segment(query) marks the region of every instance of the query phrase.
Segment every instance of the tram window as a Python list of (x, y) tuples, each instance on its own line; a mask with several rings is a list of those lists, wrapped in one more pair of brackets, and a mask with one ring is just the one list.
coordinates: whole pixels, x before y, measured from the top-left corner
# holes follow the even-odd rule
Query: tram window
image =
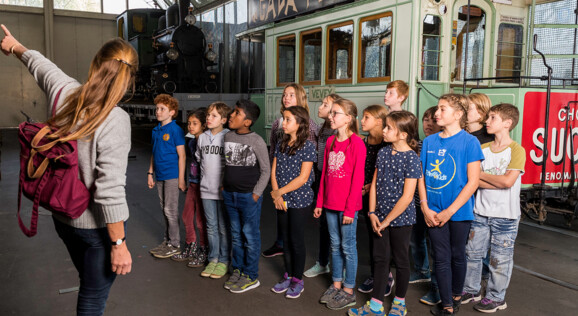
[(455, 80), (463, 80), (466, 52), (466, 35), (468, 35), (467, 78), (479, 78), (483, 77), (484, 48), (486, 20), (486, 13), (481, 8), (474, 6), (470, 6), (470, 16), (469, 29), (466, 29), (468, 6), (461, 6), (458, 12), (458, 19), (453, 26), (458, 28), (454, 31), (457, 36), (452, 39), (452, 43), (457, 46), (455, 50), (456, 54), (455, 58), (455, 68), (453, 74)]
[(392, 28), (392, 12), (388, 12), (380, 14), (360, 19), (360, 45), (359, 72), (358, 82), (390, 81), (391, 72), (391, 50)]
[(320, 84), (321, 80), (322, 39), (322, 32), (320, 28), (315, 30), (307, 31), (301, 33), (300, 66), (300, 82), (303, 84)]
[(441, 21), (440, 17), (432, 15), (426, 15), (423, 22), (422, 51), (421, 78), (424, 80), (439, 80), (440, 61)]
[(327, 83), (351, 83), (352, 73), (353, 23), (351, 21), (328, 27), (327, 63)]
[[(519, 77), (521, 74), (523, 47), (523, 27), (520, 25), (502, 23), (499, 27), (498, 37), (497, 62), (496, 77)], [(498, 79), (497, 82), (519, 83), (520, 79)]]
[(295, 57), (296, 50), (295, 35), (291, 35), (287, 36), (278, 38), (277, 45), (277, 59), (278, 63), (277, 74), (277, 86), (282, 86), (286, 84), (295, 82)]
[(118, 28), (117, 32), (118, 32), (117, 36), (125, 40), (127, 40), (127, 38), (125, 38), (124, 30), (125, 24), (125, 17), (122, 17), (118, 19), (117, 24), (117, 28)]

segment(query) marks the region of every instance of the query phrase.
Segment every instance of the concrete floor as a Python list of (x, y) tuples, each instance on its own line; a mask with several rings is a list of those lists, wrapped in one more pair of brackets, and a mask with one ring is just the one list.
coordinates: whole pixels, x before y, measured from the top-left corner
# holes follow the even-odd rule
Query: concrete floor
[[(260, 287), (244, 294), (231, 294), (222, 287), (225, 279), (216, 280), (199, 277), (201, 270), (188, 268), (185, 263), (178, 263), (168, 259), (156, 259), (147, 252), (161, 241), (164, 223), (158, 205), (157, 191), (146, 188), (146, 174), (151, 150), (148, 141), (150, 129), (136, 126), (133, 131), (133, 148), (131, 154), (136, 157), (129, 162), (127, 192), (131, 215), (128, 225), (127, 242), (133, 258), (133, 272), (118, 278), (111, 291), (105, 315), (337, 315), (345, 315), (347, 310), (333, 311), (318, 303), (318, 299), (331, 282), (329, 275), (305, 280), (305, 292), (295, 301), (273, 293), (270, 289), (279, 279), (283, 271), (282, 257), (260, 258)], [(3, 145), (1, 149), (0, 218), (0, 315), (75, 315), (76, 291), (61, 295), (58, 291), (78, 286), (77, 274), (63, 244), (56, 235), (50, 215), (44, 212), (39, 221), (38, 235), (29, 239), (21, 233), (16, 221), (18, 173), (18, 145), (15, 130), (2, 130)], [(508, 310), (497, 312), (504, 315), (575, 315), (578, 308), (578, 292), (522, 271), (527, 269), (551, 278), (578, 285), (578, 234), (575, 229), (562, 232), (552, 231), (533, 225), (521, 224), (514, 255), (516, 266), (507, 295)], [(270, 246), (275, 238), (275, 218), (271, 201), (266, 192), (263, 207), (261, 224), (263, 248)], [(429, 315), (429, 307), (417, 301), (428, 289), (427, 284), (409, 285), (407, 304), (410, 315)], [(363, 282), (369, 271), (367, 235), (359, 230), (358, 244), (359, 256), (358, 282)], [(316, 261), (318, 235), (315, 221), (312, 217), (307, 224), (307, 268)], [(460, 308), (460, 315), (482, 315), (472, 309), (471, 303)], [(358, 307), (369, 299), (369, 295), (357, 292)], [(27, 216), (30, 212), (30, 201), (24, 201), (23, 210)], [(389, 297), (386, 301), (386, 311), (391, 301)], [(181, 193), (181, 208), (184, 198)]]

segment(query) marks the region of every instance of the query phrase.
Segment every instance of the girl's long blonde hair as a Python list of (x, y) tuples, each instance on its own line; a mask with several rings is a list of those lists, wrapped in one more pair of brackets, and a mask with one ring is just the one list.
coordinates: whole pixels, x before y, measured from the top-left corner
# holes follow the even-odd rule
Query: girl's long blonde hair
[(103, 123), (113, 109), (122, 98), (130, 86), (134, 89), (134, 76), (138, 67), (138, 55), (132, 46), (127, 42), (117, 37), (105, 43), (97, 53), (91, 63), (87, 82), (75, 90), (65, 99), (62, 107), (58, 114), (47, 121), (49, 125), (59, 129), (51, 136), (65, 140), (76, 140), (87, 136), (91, 137), (99, 126)]
[(468, 96), (469, 101), (475, 105), (477, 110), (481, 117), (480, 118), (478, 122), (478, 123), (483, 124), (484, 124), (487, 119), (488, 112), (492, 105), (490, 98), (485, 94), (481, 93), (473, 93), (469, 95)]

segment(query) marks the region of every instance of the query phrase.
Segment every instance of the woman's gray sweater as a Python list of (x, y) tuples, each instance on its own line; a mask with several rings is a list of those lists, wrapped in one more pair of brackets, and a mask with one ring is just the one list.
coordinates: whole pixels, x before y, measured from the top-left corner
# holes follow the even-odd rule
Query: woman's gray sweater
[[(93, 198), (89, 207), (78, 219), (70, 219), (62, 216), (54, 215), (55, 218), (64, 223), (75, 228), (90, 229), (106, 227), (106, 223), (113, 223), (128, 220), (129, 212), (125, 191), (128, 156), (131, 144), (131, 129), (129, 115), (119, 107), (115, 107), (104, 121), (97, 129), (92, 138), (84, 138), (77, 141), (80, 178), (92, 194)], [(48, 111), (49, 116), (58, 91), (62, 89), (57, 106), (57, 111), (63, 105), (65, 98), (81, 85), (78, 81), (68, 76), (53, 63), (37, 51), (29, 50), (22, 55), (22, 60), (36, 80), (41, 89), (47, 94), (49, 101)]]

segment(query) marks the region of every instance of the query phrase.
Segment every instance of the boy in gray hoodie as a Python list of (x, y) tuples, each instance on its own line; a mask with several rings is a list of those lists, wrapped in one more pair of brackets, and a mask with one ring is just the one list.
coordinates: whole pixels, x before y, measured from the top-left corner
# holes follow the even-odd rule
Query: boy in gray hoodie
[(208, 107), (206, 120), (207, 130), (199, 136), (197, 147), (196, 157), (200, 164), (201, 173), (200, 192), (206, 219), (206, 228), (209, 250), (208, 258), (209, 262), (201, 274), (202, 277), (220, 278), (227, 273), (229, 258), (230, 230), (221, 192), (225, 164), (224, 159), (224, 136), (229, 130), (224, 128), (230, 109), (227, 105), (221, 102), (214, 102)]

